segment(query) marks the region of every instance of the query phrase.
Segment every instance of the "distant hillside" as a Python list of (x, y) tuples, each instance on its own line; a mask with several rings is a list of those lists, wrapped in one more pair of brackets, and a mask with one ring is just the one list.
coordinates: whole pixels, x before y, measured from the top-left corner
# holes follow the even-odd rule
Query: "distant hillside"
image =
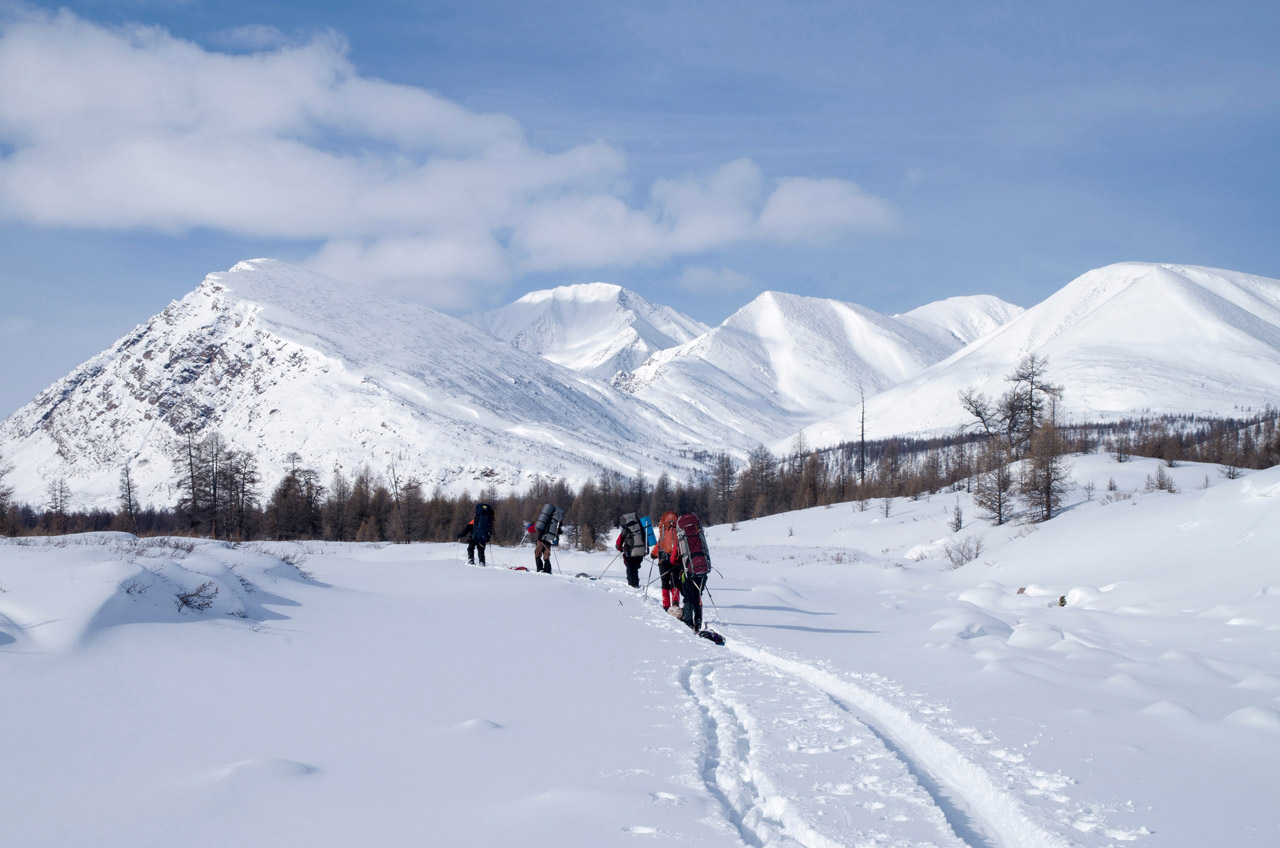
[[(1003, 379), (1024, 356), (1034, 352), (1048, 358), (1051, 380), (1066, 387), (1060, 412), (1072, 421), (1151, 413), (1236, 415), (1280, 403), (1280, 281), (1219, 269), (1151, 263), (1122, 263), (1087, 272), (1038, 305), (948, 358), (867, 401), (868, 433), (877, 436), (942, 430), (969, 423), (957, 400), (960, 390), (971, 387), (996, 398), (1008, 388)], [(853, 409), (807, 428), (804, 434), (812, 443), (829, 444), (856, 437), (860, 411)]]

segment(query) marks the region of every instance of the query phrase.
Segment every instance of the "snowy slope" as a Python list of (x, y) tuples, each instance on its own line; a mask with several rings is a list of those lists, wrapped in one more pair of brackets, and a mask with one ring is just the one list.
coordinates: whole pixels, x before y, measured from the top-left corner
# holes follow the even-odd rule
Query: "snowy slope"
[[(1008, 388), (1003, 379), (1023, 357), (1033, 352), (1049, 359), (1049, 377), (1066, 388), (1062, 411), (1070, 419), (1093, 419), (1146, 412), (1235, 414), (1280, 402), (1280, 281), (1229, 271), (1199, 267), (1144, 263), (1122, 263), (1087, 272), (1035, 307), (948, 358), (867, 402), (868, 435), (878, 436), (953, 428), (969, 422), (957, 403), (958, 392), (970, 386), (996, 398)], [(855, 436), (860, 412), (855, 409), (806, 429), (810, 443), (829, 444)]]
[(603, 283), (592, 283), (532, 292), (501, 308), (464, 316), (464, 320), (494, 337), (566, 367), (607, 381), (620, 371), (632, 371), (655, 352), (687, 342), (710, 328), (668, 307), (651, 304), (642, 297), (619, 286)]
[(394, 461), (400, 473), (458, 492), (489, 486), (525, 488), (536, 474), (583, 481), (607, 466), (622, 470), (680, 468), (672, 453), (693, 437), (635, 398), (494, 339), (461, 321), (420, 306), (393, 301), (283, 263), (258, 259), (209, 276), (197, 289), (50, 388), (0, 426), (6, 459), (16, 467), (10, 478), (17, 499), (41, 503), (49, 480), (66, 475), (76, 506), (115, 504), (120, 468), (130, 461), (143, 502), (171, 503), (168, 449), (188, 429), (221, 431), (232, 447), (255, 452), (269, 493), (293, 450), (326, 478), (335, 466), (351, 472), (366, 464), (383, 474)]
[[(723, 648), (695, 638), (648, 597), (628, 590), (608, 554), (558, 553), (559, 577), (461, 565), (452, 545), (240, 545), (195, 540), (135, 540), (124, 534), (0, 541), (0, 654), (5, 664), (0, 726), (22, 730), (0, 735), (0, 810), (7, 845), (76, 846), (350, 845), (587, 846), (640, 844), (993, 848), (1274, 846), (1280, 839), (1273, 799), (1280, 746), (1280, 582), (1273, 567), (1280, 544), (1280, 468), (1228, 482), (1202, 465), (1168, 469), (1180, 492), (1144, 491), (1156, 461), (1074, 457), (1076, 481), (1096, 483), (1094, 498), (1078, 488), (1064, 515), (1039, 527), (983, 525), (965, 493), (891, 501), (889, 513), (842, 504), (709, 529), (714, 574), (707, 617), (729, 640)], [(957, 539), (981, 539), (983, 555), (953, 571), (943, 549)], [(205, 585), (218, 591), (207, 610), (178, 609), (174, 598)], [(527, 549), (491, 549), (491, 562), (527, 564)], [(967, 519), (958, 535), (946, 526), (956, 505)]]
[(702, 430), (719, 423), (731, 445), (749, 447), (786, 436), (805, 424), (833, 414), (858, 401), (860, 385), (868, 397), (898, 383), (956, 350), (961, 343), (935, 327), (892, 319), (855, 304), (767, 291), (708, 333), (684, 345), (658, 353), (620, 385), (662, 409), (684, 426)]
[(991, 295), (953, 297), (931, 303), (893, 317), (901, 321), (917, 323), (921, 328), (932, 327), (941, 330), (962, 345), (967, 345), (1006, 324), (1027, 310)]

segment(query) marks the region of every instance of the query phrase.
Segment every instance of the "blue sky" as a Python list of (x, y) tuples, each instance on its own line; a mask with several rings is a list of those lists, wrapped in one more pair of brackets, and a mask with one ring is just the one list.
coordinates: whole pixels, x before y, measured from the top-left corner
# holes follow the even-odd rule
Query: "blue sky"
[(890, 313), (956, 294), (990, 293), (1029, 307), (1089, 268), (1131, 259), (1211, 265), (1280, 278), (1280, 7), (1273, 3), (1071, 2), (683, 2), (253, 3), (146, 0), (45, 5), (0, 1), (0, 358), (0, 415), (8, 414), (53, 381), (195, 286), (206, 273), (258, 255), (293, 261), (455, 313), (502, 304), (529, 290), (564, 283), (610, 280), (714, 324), (767, 288), (841, 299)]

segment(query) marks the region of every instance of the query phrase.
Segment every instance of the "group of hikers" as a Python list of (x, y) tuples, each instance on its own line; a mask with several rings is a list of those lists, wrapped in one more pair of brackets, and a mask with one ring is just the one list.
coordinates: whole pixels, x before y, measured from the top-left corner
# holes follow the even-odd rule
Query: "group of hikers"
[[(663, 609), (680, 619), (694, 631), (712, 638), (702, 628), (703, 611), (702, 600), (710, 570), (710, 560), (704, 532), (697, 516), (691, 513), (681, 514), (669, 510), (663, 513), (655, 527), (647, 516), (630, 513), (622, 515), (617, 522), (620, 530), (614, 545), (623, 561), (628, 585), (640, 589), (640, 568), (646, 556), (657, 562)], [(558, 544), (563, 518), (563, 509), (546, 503), (535, 520), (526, 525), (525, 539), (531, 537), (535, 540), (534, 554), (536, 571), (551, 574), (551, 548)], [(485, 549), (492, 536), (493, 508), (487, 502), (476, 505), (476, 515), (457, 535), (458, 540), (467, 540), (467, 563), (486, 565)]]
[(620, 519), (620, 531), (614, 546), (620, 552), (626, 571), (628, 585), (639, 589), (639, 570), (646, 554), (658, 563), (663, 609), (678, 617), (696, 633), (702, 630), (702, 596), (710, 570), (710, 559), (704, 534), (697, 515), (689, 513), (681, 515), (669, 510), (661, 516), (655, 533), (647, 518), (629, 514)]

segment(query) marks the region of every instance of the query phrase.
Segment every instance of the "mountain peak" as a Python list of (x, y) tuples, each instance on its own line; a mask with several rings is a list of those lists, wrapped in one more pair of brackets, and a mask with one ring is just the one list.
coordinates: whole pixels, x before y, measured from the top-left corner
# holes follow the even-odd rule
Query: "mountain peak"
[(590, 302), (597, 301), (620, 301), (627, 292), (622, 286), (601, 282), (593, 282), (560, 286), (550, 289), (534, 291), (523, 296), (515, 302), (531, 305), (552, 301)]
[[(1066, 389), (1059, 411), (1065, 420), (1098, 420), (1129, 415), (1168, 414), (1233, 415), (1244, 409), (1280, 404), (1280, 280), (1211, 268), (1163, 263), (1123, 262), (1088, 271), (1037, 305), (938, 364), (868, 401), (867, 422), (874, 437), (935, 432), (971, 423), (956, 400), (961, 389), (974, 389), (997, 398), (1007, 387), (1003, 377), (1024, 357), (1032, 352), (1047, 358), (1051, 380)], [(845, 413), (806, 430), (811, 444), (823, 445), (854, 437), (858, 423), (854, 413)]]
[(697, 438), (635, 399), (496, 340), (460, 320), (419, 305), (401, 302), (282, 262), (255, 259), (207, 276), (196, 289), (72, 372), (0, 425), (0, 441), (17, 469), (12, 481), (21, 498), (38, 501), (48, 473), (64, 475), (79, 498), (96, 505), (112, 504), (121, 467), (131, 465), (142, 499), (166, 504), (172, 500), (171, 450), (188, 432), (200, 439), (217, 430), (232, 448), (256, 455), (267, 492), (283, 471), (287, 454), (295, 451), (323, 475), (339, 467), (349, 474), (367, 464), (380, 473), (394, 463), (402, 475), (455, 492), (491, 485), (511, 489), (525, 488), (535, 474), (580, 481), (594, 477), (604, 465), (629, 474), (640, 468), (680, 471), (691, 466), (664, 447), (656, 456), (650, 446), (687, 444)]
[(703, 324), (668, 307), (652, 304), (636, 293), (617, 285), (598, 282), (565, 286), (530, 293), (503, 307), (466, 316), (462, 319), (494, 337), (576, 371), (605, 380), (638, 367), (654, 353), (687, 342), (709, 329)]

